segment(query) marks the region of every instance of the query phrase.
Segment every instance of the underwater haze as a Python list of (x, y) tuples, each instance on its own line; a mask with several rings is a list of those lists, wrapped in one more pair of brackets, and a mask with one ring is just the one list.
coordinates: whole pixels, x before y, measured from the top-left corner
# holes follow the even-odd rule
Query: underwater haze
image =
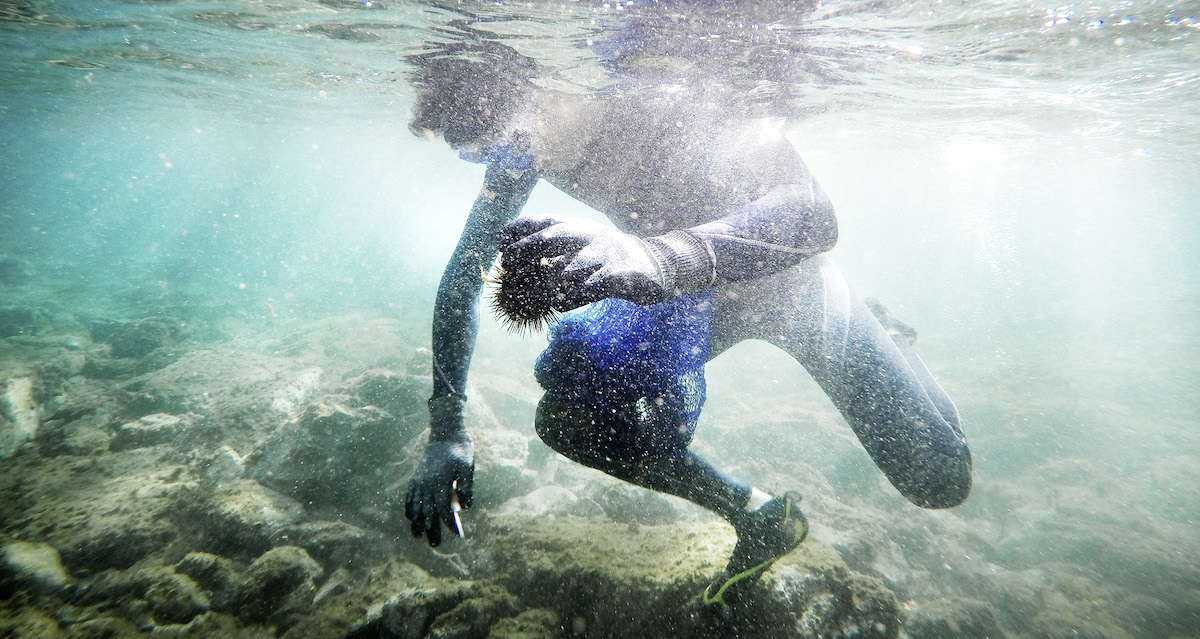
[[(1200, 6), (1194, 2), (749, 2), (233, 0), (0, 0), (0, 545), (0, 635), (19, 637), (681, 637), (1200, 638), (1200, 83)], [(832, 255), (860, 296), (878, 298), (921, 335), (915, 347), (957, 404), (974, 461), (973, 493), (959, 508), (922, 511), (886, 482), (839, 413), (798, 363), (766, 343), (742, 343), (707, 365), (707, 397), (694, 448), (756, 486), (801, 492), (812, 532), (801, 548), (772, 568), (749, 611), (702, 624), (689, 606), (727, 559), (735, 536), (721, 519), (683, 501), (632, 487), (552, 453), (531, 426), (540, 391), (531, 369), (546, 335), (512, 332), (485, 311), (471, 371), (467, 417), (477, 447), (476, 504), (463, 513), (466, 536), (431, 550), (395, 509), (427, 436), (432, 306), (438, 283), (482, 182), (485, 167), (463, 161), (445, 143), (409, 132), (413, 62), (424, 54), (505, 46), (537, 62), (539, 87), (589, 95), (629, 83), (698, 84), (734, 97), (732, 116), (786, 120), (783, 131), (832, 199), (841, 227)], [(604, 217), (542, 182), (523, 213)]]

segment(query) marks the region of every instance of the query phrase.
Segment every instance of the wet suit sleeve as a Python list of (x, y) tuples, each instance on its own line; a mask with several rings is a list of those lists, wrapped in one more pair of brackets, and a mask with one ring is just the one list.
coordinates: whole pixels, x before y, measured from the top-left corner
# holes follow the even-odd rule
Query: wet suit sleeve
[(478, 328), (478, 304), (482, 283), (481, 269), (488, 269), (497, 254), (497, 236), (503, 225), (519, 214), (538, 179), (533, 171), (489, 167), (480, 193), (472, 209), (463, 232), (440, 282), (433, 316), (433, 394), (429, 402), (431, 420), (429, 442), (410, 482), (405, 500), (405, 513), (414, 536), (425, 535), (431, 547), (441, 544), (443, 525), (461, 536), (462, 531), (458, 524), (457, 509), (471, 505), (474, 464), (473, 445), (463, 422), (464, 387)]
[(758, 199), (717, 220), (649, 239), (656, 252), (668, 281), (676, 292), (692, 292), (713, 286), (779, 272), (811, 256), (830, 250), (837, 241), (837, 223), (832, 204), (815, 180), (810, 177), (806, 182), (780, 185)]
[[(488, 167), (481, 191), (474, 204), (458, 243), (445, 269), (438, 288), (432, 324), (433, 376), (433, 393), (431, 399), (432, 437), (457, 436), (462, 429), (461, 402), (465, 400), (465, 384), (478, 328), (478, 303), (483, 283), (481, 272), (490, 268), (498, 253), (498, 234), (505, 224), (518, 216), (538, 179), (534, 171)], [(434, 405), (444, 398), (455, 399), (447, 407), (434, 410)]]

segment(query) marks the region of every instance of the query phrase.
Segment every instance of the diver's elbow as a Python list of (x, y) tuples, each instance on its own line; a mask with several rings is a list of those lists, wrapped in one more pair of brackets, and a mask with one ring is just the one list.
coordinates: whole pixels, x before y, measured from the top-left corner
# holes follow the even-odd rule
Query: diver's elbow
[(834, 248), (839, 238), (839, 230), (837, 218), (831, 202), (817, 189), (816, 197), (808, 204), (807, 242), (812, 249), (814, 254), (826, 252)]
[(805, 184), (789, 184), (777, 188), (773, 194), (788, 212), (797, 232), (798, 248), (803, 248), (808, 255), (826, 252), (836, 245), (838, 238), (838, 223), (832, 203), (816, 181)]
[(839, 236), (838, 224), (835, 216), (832, 211), (831, 205), (828, 211), (828, 216), (823, 218), (818, 222), (817, 239), (818, 252), (821, 253), (827, 252), (835, 247)]

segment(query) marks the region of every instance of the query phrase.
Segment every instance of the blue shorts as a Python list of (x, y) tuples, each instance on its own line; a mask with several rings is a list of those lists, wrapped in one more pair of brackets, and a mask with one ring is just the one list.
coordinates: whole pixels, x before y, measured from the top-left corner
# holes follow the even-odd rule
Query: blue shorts
[(535, 375), (545, 390), (555, 398), (590, 410), (594, 427), (584, 432), (565, 434), (571, 446), (587, 446), (588, 452), (618, 459), (637, 459), (649, 454), (667, 454), (684, 450), (690, 443), (705, 399), (704, 364), (707, 358), (713, 306), (711, 290), (644, 307), (621, 299), (608, 299), (566, 314), (551, 325), (549, 346), (536, 360)]

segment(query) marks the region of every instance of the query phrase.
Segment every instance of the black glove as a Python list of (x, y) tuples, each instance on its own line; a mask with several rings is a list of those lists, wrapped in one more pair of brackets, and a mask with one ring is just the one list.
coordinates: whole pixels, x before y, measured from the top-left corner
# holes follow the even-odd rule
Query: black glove
[(544, 270), (544, 281), (554, 288), (553, 295), (544, 295), (556, 311), (565, 311), (611, 297), (618, 297), (643, 305), (659, 303), (681, 293), (698, 291), (711, 286), (715, 278), (712, 254), (704, 243), (687, 231), (677, 230), (662, 236), (643, 239), (591, 220), (539, 216), (519, 219), (506, 226), (500, 237), (503, 265), (540, 265)]
[(405, 505), (405, 515), (410, 520), (413, 537), (425, 534), (430, 545), (436, 547), (442, 542), (442, 524), (458, 535), (462, 535), (454, 504), (466, 508), (471, 505), (474, 467), (474, 450), (472, 442), (461, 426), (461, 416), (455, 429), (439, 422), (438, 399), (431, 402), (434, 420), (431, 428), (431, 441), (427, 444), (418, 468), (409, 482)]

